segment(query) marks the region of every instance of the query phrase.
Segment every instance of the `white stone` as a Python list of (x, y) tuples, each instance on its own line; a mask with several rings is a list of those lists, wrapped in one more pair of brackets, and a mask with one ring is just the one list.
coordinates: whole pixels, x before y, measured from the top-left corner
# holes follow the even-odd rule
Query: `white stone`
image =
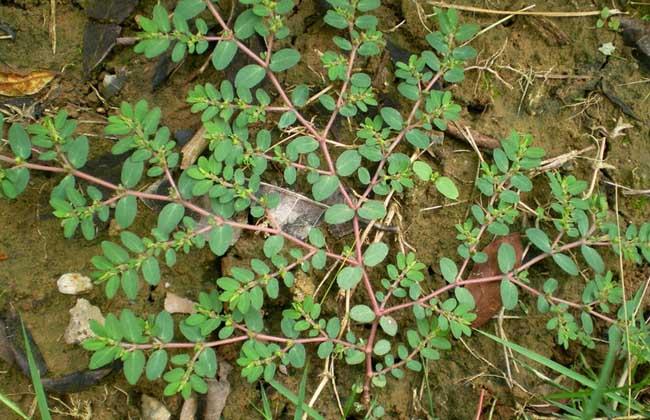
[(142, 416), (143, 420), (168, 420), (171, 418), (171, 414), (169, 411), (161, 402), (154, 398), (144, 394), (142, 395), (141, 406)]
[(67, 344), (77, 344), (94, 335), (90, 328), (90, 320), (92, 319), (102, 324), (104, 323), (104, 317), (98, 307), (90, 304), (88, 300), (79, 297), (74, 307), (70, 309), (71, 318), (64, 335), (64, 339)]
[(78, 273), (66, 273), (61, 276), (57, 281), (57, 286), (60, 293), (71, 295), (76, 295), (85, 292), (89, 290), (93, 287), (91, 279)]

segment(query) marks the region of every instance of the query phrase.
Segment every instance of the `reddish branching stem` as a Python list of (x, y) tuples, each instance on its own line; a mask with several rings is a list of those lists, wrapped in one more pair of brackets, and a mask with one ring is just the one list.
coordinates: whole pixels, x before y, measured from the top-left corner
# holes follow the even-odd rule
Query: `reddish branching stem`
[[(375, 317), (368, 337), (363, 346), (332, 338), (323, 333), (316, 337), (294, 339), (252, 332), (241, 325), (234, 325), (241, 334), (229, 338), (202, 343), (207, 347), (214, 347), (241, 342), (252, 339), (268, 342), (283, 343), (288, 346), (295, 344), (315, 344), (331, 341), (344, 347), (356, 349), (365, 352), (365, 368), (364, 401), (369, 403), (371, 381), (374, 376), (387, 373), (416, 357), (420, 349), (414, 349), (407, 358), (379, 371), (374, 371), (372, 354), (379, 328), (379, 320), (383, 316), (419, 305), (425, 305), (431, 300), (455, 288), (477, 283), (500, 281), (505, 276), (501, 275), (477, 278), (461, 279), (471, 258), (464, 259), (455, 282), (438, 288), (416, 300), (388, 306), (391, 289), (381, 304), (377, 302), (375, 287), (363, 263), (363, 247), (359, 216), (355, 213), (353, 220), (354, 257), (348, 256), (326, 250), (326, 255), (345, 264), (359, 267), (362, 271), (362, 283)], [(127, 194), (143, 199), (180, 203), (187, 209), (210, 219), (210, 224), (194, 233), (207, 233), (215, 226), (226, 224), (236, 228), (272, 235), (279, 235), (307, 251), (307, 259), (319, 250), (306, 242), (283, 231), (273, 222), (271, 228), (263, 224), (253, 225), (225, 219), (189, 201), (182, 198), (169, 167), (164, 166), (164, 174), (172, 187), (172, 196), (148, 193), (127, 189), (78, 170), (72, 169), (64, 160), (62, 167), (58, 167), (19, 161), (11, 157), (0, 154), (0, 162), (45, 172), (69, 174), (87, 182), (115, 191), (115, 195), (101, 203), (108, 206)], [(355, 44), (349, 54), (345, 79), (338, 95), (337, 104), (321, 133), (294, 105), (275, 74), (270, 70), (270, 59), (273, 47), (273, 37), (268, 38), (266, 57), (262, 58), (234, 36), (232, 31), (215, 6), (211, 1), (206, 1), (207, 7), (224, 32), (222, 36), (210, 37), (210, 41), (229, 40), (235, 42), (241, 52), (267, 71), (266, 75), (284, 104), (268, 108), (280, 112), (292, 110), (298, 121), (318, 142), (326, 164), (326, 170), (316, 170), (322, 175), (335, 177), (336, 171), (330, 152), (331, 145), (341, 145), (327, 138), (344, 101), (359, 46)], [(356, 202), (341, 182), (338, 188), (346, 204), (356, 212), (369, 197), (374, 186), (381, 181), (382, 171), (390, 155), (398, 147), (408, 131), (418, 125), (414, 121), (426, 95), (443, 74), (440, 70), (421, 90), (421, 96), (414, 104), (402, 129), (394, 138), (377, 167), (369, 185)], [(552, 256), (553, 253), (543, 253), (531, 259), (506, 275), (510, 280), (523, 290), (534, 296), (545, 294), (517, 278), (517, 274)], [(158, 343), (136, 344), (122, 343), (123, 347), (129, 349), (174, 348), (178, 349), (195, 347), (197, 343), (185, 342)], [(547, 296), (552, 302), (587, 311), (596, 317), (608, 323), (616, 323), (614, 319), (594, 311), (590, 307), (551, 296)], [(568, 251), (587, 243), (592, 246), (609, 245), (608, 241), (588, 242), (585, 238), (554, 248), (554, 253)], [(475, 245), (471, 251), (475, 251), (480, 238), (486, 230), (488, 222), (482, 225)], [(298, 163), (292, 163), (297, 169), (314, 170)], [(398, 287), (396, 281), (390, 288)]]

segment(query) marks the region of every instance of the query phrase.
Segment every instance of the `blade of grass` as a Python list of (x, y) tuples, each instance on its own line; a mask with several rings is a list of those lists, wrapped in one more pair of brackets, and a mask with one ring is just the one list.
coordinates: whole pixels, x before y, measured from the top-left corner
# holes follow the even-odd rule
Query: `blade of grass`
[(25, 328), (24, 324), (21, 319), (21, 325), (29, 367), (30, 373), (36, 396), (37, 403), (42, 420), (51, 420), (51, 416), (48, 408), (47, 399), (41, 380), (39, 371), (34, 360), (30, 345)]
[(593, 418), (596, 414), (601, 401), (606, 389), (612, 373), (617, 353), (620, 347), (621, 331), (615, 327), (609, 329), (609, 348), (599, 376), (597, 386), (587, 403), (582, 418), (587, 419)]
[(251, 403), (252, 408), (260, 414), (264, 420), (272, 420), (273, 418), (271, 407), (265, 390), (263, 385), (261, 385), (260, 389), (262, 404), (262, 409), (258, 408), (256, 405)]
[(29, 419), (29, 418), (20, 408), (17, 404), (2, 393), (0, 391), (0, 401), (4, 404), (21, 418), (24, 419)]
[[(566, 367), (535, 352), (517, 344), (502, 339), (489, 333), (479, 330), (475, 330), (480, 333), (524, 356), (549, 368), (576, 381), (582, 385), (595, 390), (599, 384), (585, 376)], [(622, 404), (628, 404), (628, 399), (611, 392), (606, 392), (605, 395), (609, 398), (617, 401)], [(632, 402), (632, 404), (636, 410), (644, 410), (640, 403)]]
[(346, 400), (343, 412), (344, 412), (344, 416), (342, 417), (346, 418), (350, 415), (355, 403), (358, 398), (360, 394), (360, 392), (356, 392), (355, 387), (352, 387), (351, 391), (353, 391), (351, 393)]
[(317, 420), (324, 420), (324, 417), (315, 410), (307, 405), (304, 401), (300, 401), (300, 398), (290, 390), (283, 385), (275, 379), (268, 383), (282, 395), (295, 405), (298, 406), (300, 405), (302, 408), (308, 415)]
[(263, 386), (261, 386), (261, 392), (263, 408), (264, 413), (263, 413), (265, 420), (271, 420), (273, 419), (273, 415), (269, 399)]
[(294, 416), (294, 420), (298, 420), (302, 419), (303, 415), (303, 411), (302, 407), (305, 403), (306, 396), (307, 376), (308, 369), (309, 365), (307, 364), (304, 369), (300, 384), (299, 385), (298, 396), (298, 400), (299, 404), (296, 404), (296, 411)]

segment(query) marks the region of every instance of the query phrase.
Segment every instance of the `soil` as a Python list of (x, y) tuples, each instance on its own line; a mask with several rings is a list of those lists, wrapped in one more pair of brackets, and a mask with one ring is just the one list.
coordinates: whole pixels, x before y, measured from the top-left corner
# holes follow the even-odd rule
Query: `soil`
[[(513, 130), (531, 133), (549, 157), (592, 146), (599, 126), (612, 130), (619, 118), (634, 126), (607, 146), (607, 175), (611, 181), (635, 189), (650, 189), (650, 82), (616, 32), (595, 28), (596, 17), (540, 18), (518, 16), (480, 35), (472, 44), (479, 52), (479, 64), (491, 57), (492, 71), (468, 70), (466, 81), (452, 91), (464, 108), (463, 119), (473, 129), (500, 139)], [(46, 114), (62, 109), (81, 120), (80, 130), (91, 136), (93, 158), (105, 154), (112, 142), (101, 135), (107, 115), (123, 100), (134, 102), (142, 98), (162, 108), (164, 123), (174, 131), (199, 125), (200, 120), (184, 102), (187, 90), (196, 83), (216, 82), (225, 76), (210, 68), (191, 81), (206, 58), (189, 58), (157, 91), (150, 88), (156, 62), (135, 54), (130, 47), (116, 47), (99, 67), (86, 77), (82, 64), (83, 29), (87, 18), (80, 1), (56, 1), (56, 55), (49, 35), (50, 1), (0, 1), (0, 21), (17, 30), (16, 41), (0, 40), (0, 66), (15, 70), (47, 69), (61, 72), (54, 83), (43, 92)], [(0, 254), (8, 258), (0, 261), (0, 307), (13, 306), (22, 314), (54, 376), (86, 368), (89, 356), (81, 347), (64, 344), (62, 337), (76, 298), (58, 293), (55, 280), (65, 272), (91, 273), (90, 257), (100, 253), (99, 243), (109, 238), (109, 229), (102, 230), (96, 240), (64, 239), (59, 222), (50, 214), (49, 193), (59, 177), (34, 173), (27, 191), (13, 202), (0, 201)], [(403, 380), (390, 380), (387, 389), (374, 393), (391, 418), (427, 418), (427, 412), (443, 419), (465, 419), (473, 417), (482, 388), (487, 390), (496, 418), (517, 418), (531, 397), (517, 387), (510, 389), (502, 376), (506, 369), (503, 348), (485, 337), (473, 336), (427, 367), (427, 375), (411, 373)], [(454, 254), (457, 243), (452, 231), (467, 215), (468, 203), (426, 211), (421, 209), (446, 204), (432, 186), (420, 185), (398, 199), (404, 240), (416, 248), (420, 260), (431, 267), (428, 287), (432, 289), (442, 283), (436, 263), (441, 256)], [(49, 398), (55, 418), (140, 418), (140, 396), (145, 393), (161, 399), (175, 416), (180, 412), (181, 397), (162, 398), (162, 384), (142, 381), (133, 388), (118, 374), (98, 386), (76, 394)], [(212, 286), (222, 267), (208, 250), (181, 257), (175, 267), (163, 271), (163, 281), (156, 289), (140, 291), (141, 299), (131, 303), (123, 297), (107, 300), (100, 286), (83, 296), (107, 313), (127, 307), (142, 315), (161, 311), (166, 290), (191, 299)], [(303, 62), (285, 76), (284, 83), (322, 84), (319, 60), (315, 52), (334, 48), (330, 38), (336, 33), (315, 16), (323, 6), (316, 0), (302, 0), (290, 19), (294, 45), (302, 52)], [(504, 320), (505, 334), (527, 348), (568, 365), (580, 365), (580, 352), (593, 361), (603, 360), (603, 345), (591, 351), (572, 346), (568, 351), (549, 345), (555, 338), (545, 328), (546, 316), (532, 315)], [(378, 10), (382, 30), (400, 47), (415, 52), (425, 47), (422, 15), (431, 12), (430, 6), (418, 6), (411, 0), (390, 0)], [(446, 138), (429, 163), (460, 186), (462, 200), (471, 200), (478, 158), (467, 144)], [(261, 407), (259, 385), (248, 384), (235, 370), (230, 374), (231, 392), (223, 419), (259, 418), (255, 407)], [(14, 368), (0, 361), (0, 391), (29, 412), (35, 405), (32, 384)], [(640, 223), (650, 215), (649, 196), (619, 196), (620, 211), (628, 221)], [(598, 10), (611, 3), (603, 0), (547, 0), (533, 10), (565, 11)], [(129, 78), (120, 94), (105, 101), (95, 93), (104, 75), (125, 69)], [(245, 234), (228, 258), (249, 259), (261, 253), (261, 238)], [(343, 402), (362, 371), (341, 365), (336, 372), (336, 383)], [(530, 2), (515, 0), (487, 1), (463, 0), (454, 3), (494, 9), (518, 10)], [(334, 396), (330, 385), (323, 392), (315, 407), (328, 418), (339, 418)], [(564, 167), (586, 180), (591, 178), (593, 150)], [(531, 390), (544, 383), (521, 364), (511, 374), (522, 387)], [(648, 278), (648, 268), (625, 265), (628, 288), (635, 290)], [(267, 386), (273, 409), (279, 418), (292, 418), (293, 408)], [(631, 108), (638, 119), (634, 119), (601, 93), (596, 82), (602, 77), (610, 91)], [(137, 225), (131, 229), (144, 235), (155, 223), (155, 216), (141, 204)], [(461, 20), (487, 26), (498, 20), (499, 16), (461, 11)], [(550, 275), (562, 276), (551, 264), (538, 267), (530, 276), (537, 287)], [(582, 279), (561, 285), (567, 298), (579, 300)], [(311, 361), (309, 393), (318, 385), (321, 362), (316, 357)], [(282, 382), (295, 390), (302, 373), (290, 371)], [(149, 15), (155, 0), (141, 1), (134, 14)], [(220, 349), (220, 357), (234, 365), (238, 349)], [(607, 58), (597, 48), (610, 41), (617, 49)], [(650, 13), (649, 8), (629, 6), (628, 12), (639, 17)], [(543, 203), (548, 192), (543, 188), (527, 201)], [(133, 15), (124, 24), (124, 36), (134, 33)], [(5, 406), (0, 404), (0, 418), (13, 418)], [(493, 321), (483, 328), (494, 333), (497, 324)], [(606, 189), (613, 205), (613, 190)], [(328, 302), (329, 308), (336, 310), (336, 302)], [(523, 300), (533, 308), (533, 299)], [(616, 265), (615, 257), (606, 262)]]

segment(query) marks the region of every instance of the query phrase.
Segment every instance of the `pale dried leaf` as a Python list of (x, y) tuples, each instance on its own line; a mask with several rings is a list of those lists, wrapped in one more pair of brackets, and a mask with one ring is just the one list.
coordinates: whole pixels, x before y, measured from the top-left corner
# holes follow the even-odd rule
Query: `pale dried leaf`
[(177, 313), (189, 314), (195, 312), (194, 307), (195, 303), (189, 299), (182, 297), (170, 292), (167, 292), (164, 303), (164, 310), (172, 314)]
[(182, 155), (182, 159), (180, 167), (184, 170), (190, 167), (194, 163), (207, 147), (208, 143), (204, 136), (205, 132), (205, 128), (201, 127), (193, 136), (189, 142), (184, 146), (181, 151)]
[(34, 71), (27, 74), (23, 74), (0, 71), (0, 95), (15, 97), (31, 95), (38, 93), (40, 91), (53, 80), (57, 73), (50, 71)]
[(219, 361), (219, 379), (208, 380), (208, 390), (206, 400), (205, 420), (220, 420), (222, 412), (225, 407), (227, 399), (230, 393), (230, 384), (227, 377), (232, 367), (227, 363), (223, 361)]

